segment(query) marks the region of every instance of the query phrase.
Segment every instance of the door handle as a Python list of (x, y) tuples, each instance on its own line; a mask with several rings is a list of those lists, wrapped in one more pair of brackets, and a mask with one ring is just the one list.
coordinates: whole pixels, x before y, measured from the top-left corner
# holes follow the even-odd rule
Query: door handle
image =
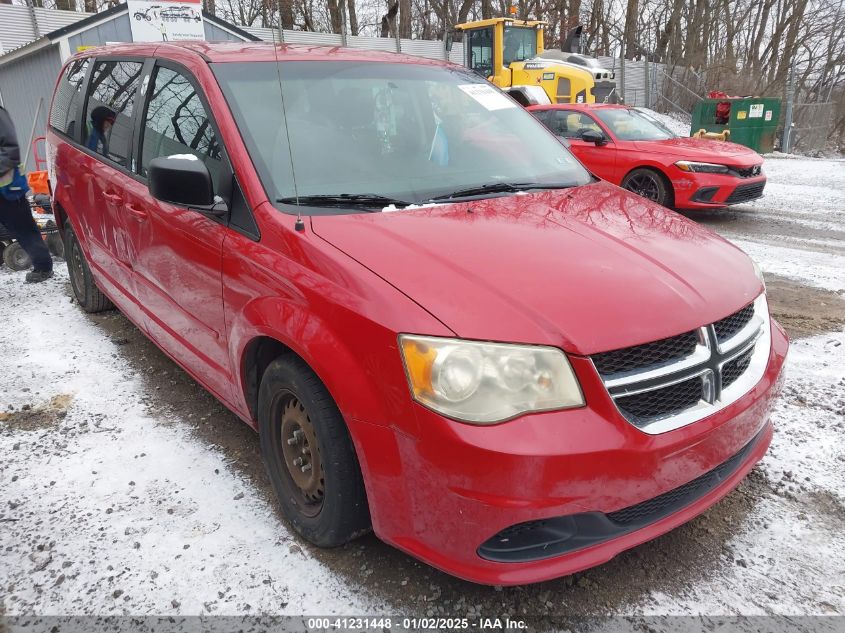
[(118, 203), (122, 202), (122, 198), (118, 195), (113, 193), (103, 192), (103, 197), (110, 201), (114, 203)]
[(127, 204), (126, 208), (130, 215), (135, 219), (142, 222), (148, 220), (148, 213), (144, 210), (131, 204)]

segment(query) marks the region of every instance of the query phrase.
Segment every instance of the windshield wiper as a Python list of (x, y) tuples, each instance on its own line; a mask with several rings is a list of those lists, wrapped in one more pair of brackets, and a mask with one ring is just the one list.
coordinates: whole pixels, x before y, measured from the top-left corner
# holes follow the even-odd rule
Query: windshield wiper
[(497, 182), (458, 190), (453, 192), (433, 197), (428, 201), (447, 200), (480, 196), (493, 193), (509, 193), (523, 191), (545, 189), (563, 189), (575, 186), (574, 184), (560, 183), (518, 182)]
[(376, 206), (383, 207), (391, 205), (398, 207), (409, 206), (411, 202), (376, 194), (345, 194), (324, 194), (301, 196), (297, 197), (293, 196), (278, 198), (276, 202), (291, 204), (332, 207), (346, 207), (350, 206), (361, 207), (369, 207)]

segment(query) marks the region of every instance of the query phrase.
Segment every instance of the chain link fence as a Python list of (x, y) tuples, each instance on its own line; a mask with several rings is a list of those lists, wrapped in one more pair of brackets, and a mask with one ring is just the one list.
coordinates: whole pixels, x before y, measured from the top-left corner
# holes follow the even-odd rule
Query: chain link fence
[(816, 102), (793, 103), (793, 122), (790, 133), (791, 137), (789, 144), (792, 152), (811, 155), (821, 153), (825, 150), (831, 135), (834, 119), (834, 102)]

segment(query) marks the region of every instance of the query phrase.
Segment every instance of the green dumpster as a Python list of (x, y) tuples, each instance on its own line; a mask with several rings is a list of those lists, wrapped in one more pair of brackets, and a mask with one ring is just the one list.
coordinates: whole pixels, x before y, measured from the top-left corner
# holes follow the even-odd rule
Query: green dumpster
[(777, 98), (757, 97), (744, 97), (740, 98), (723, 97), (704, 99), (696, 104), (692, 113), (691, 136), (702, 129), (708, 132), (720, 133), (726, 129), (730, 130), (730, 141), (746, 146), (760, 153), (768, 153), (773, 151), (780, 113), (781, 100)]

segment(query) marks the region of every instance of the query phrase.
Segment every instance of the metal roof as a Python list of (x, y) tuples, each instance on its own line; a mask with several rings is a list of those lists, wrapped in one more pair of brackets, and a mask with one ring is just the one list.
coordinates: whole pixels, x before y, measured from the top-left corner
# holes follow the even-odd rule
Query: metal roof
[[(18, 35), (15, 41), (19, 43), (14, 49), (4, 48), (0, 55), (0, 64), (48, 45), (61, 40), (66, 40), (68, 36), (114, 18), (129, 11), (127, 5), (123, 3), (98, 13), (90, 13), (50, 10), (46, 9), (32, 9), (26, 6), (8, 5), (0, 5), (0, 42), (7, 31), (17, 30)], [(220, 27), (248, 41), (260, 41), (258, 37), (224, 20), (203, 11), (203, 19)]]
[(0, 54), (6, 54), (47, 34), (61, 29), (86, 18), (92, 14), (78, 12), (29, 7), (24, 5), (12, 5), (0, 4)]

